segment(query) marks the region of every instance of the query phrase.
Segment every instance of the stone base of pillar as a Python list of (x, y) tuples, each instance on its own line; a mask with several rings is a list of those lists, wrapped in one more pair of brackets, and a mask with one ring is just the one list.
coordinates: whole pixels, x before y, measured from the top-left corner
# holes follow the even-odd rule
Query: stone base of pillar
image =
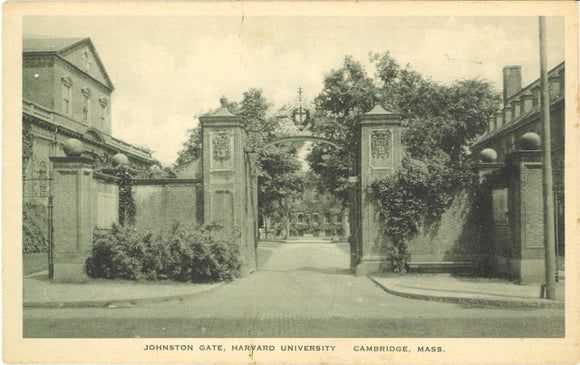
[(53, 281), (57, 282), (68, 283), (79, 283), (86, 282), (89, 278), (86, 272), (85, 264), (73, 263), (54, 263), (54, 274)]
[(255, 271), (256, 270), (248, 266), (248, 264), (243, 264), (240, 270), (240, 278), (244, 278), (246, 277)]
[(515, 261), (519, 261), (520, 281), (523, 283), (545, 283), (545, 263), (544, 259), (523, 259)]
[(391, 263), (387, 261), (383, 260), (363, 260), (355, 267), (355, 276), (365, 276), (369, 275), (383, 272), (391, 269)]
[(545, 268), (545, 263), (543, 259), (513, 259), (502, 257), (495, 257), (495, 271), (503, 277), (506, 277), (512, 280), (517, 280), (523, 283), (543, 283), (545, 280), (545, 276), (544, 272)]

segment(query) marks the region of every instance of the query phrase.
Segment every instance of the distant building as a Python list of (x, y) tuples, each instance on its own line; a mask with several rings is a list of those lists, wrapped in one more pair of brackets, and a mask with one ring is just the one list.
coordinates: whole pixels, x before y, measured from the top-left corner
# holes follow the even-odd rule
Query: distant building
[(147, 171), (154, 161), (149, 150), (137, 147), (111, 136), (111, 98), (114, 87), (100, 59), (90, 38), (73, 38), (61, 39), (47, 38), (45, 39), (23, 39), (23, 105), (22, 109), (24, 198), (44, 198), (48, 193), (48, 179), (50, 166), (50, 157), (65, 156), (62, 147), (65, 141), (70, 138), (79, 139), (83, 144), (86, 156), (94, 159), (96, 167), (110, 165), (112, 156), (118, 153), (123, 153), (128, 157), (131, 167), (139, 171)]
[[(488, 128), (485, 134), (480, 137), (471, 148), (474, 156), (478, 156), (483, 149), (492, 147), (497, 153), (497, 162), (504, 162), (507, 156), (519, 148), (518, 144), (521, 136), (528, 132), (535, 132), (542, 137), (541, 105), (541, 92), (539, 79), (524, 87), (521, 84), (521, 66), (508, 66), (503, 68), (503, 105), (489, 120)], [(554, 198), (556, 217), (556, 225), (557, 235), (556, 240), (558, 256), (564, 256), (564, 207), (565, 189), (564, 185), (565, 105), (565, 64), (561, 63), (548, 72), (549, 84), (551, 136), (553, 175)]]
[(349, 232), (347, 210), (343, 209), (340, 202), (328, 192), (324, 193), (319, 192), (315, 187), (308, 186), (303, 193), (297, 196), (292, 205), (292, 212), (290, 216), (290, 236), (298, 236), (311, 235), (315, 237), (347, 237)]

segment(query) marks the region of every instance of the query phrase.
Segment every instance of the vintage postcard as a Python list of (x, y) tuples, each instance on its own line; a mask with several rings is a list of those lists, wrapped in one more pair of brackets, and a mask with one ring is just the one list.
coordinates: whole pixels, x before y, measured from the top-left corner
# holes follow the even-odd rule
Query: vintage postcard
[(3, 9), (3, 357), (4, 363), (386, 364), (575, 364), (580, 362), (577, 228), (578, 58), (578, 10), (576, 2), (72, 2), (6, 2)]

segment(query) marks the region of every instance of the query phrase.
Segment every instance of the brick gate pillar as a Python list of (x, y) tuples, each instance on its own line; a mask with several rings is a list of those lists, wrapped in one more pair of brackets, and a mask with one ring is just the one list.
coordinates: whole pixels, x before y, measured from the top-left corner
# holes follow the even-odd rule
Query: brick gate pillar
[(91, 205), (92, 183), (92, 160), (79, 155), (67, 157), (52, 157), (53, 170), (54, 202), (53, 218), (54, 234), (54, 273), (53, 280), (63, 282), (79, 282), (87, 279), (85, 264), (86, 259), (92, 254), (92, 212)]
[(237, 228), (241, 234), (241, 251), (246, 270), (254, 266), (253, 243), (253, 237), (249, 237), (245, 228), (248, 217), (245, 213), (248, 204), (246, 192), (247, 186), (245, 160), (246, 131), (240, 117), (229, 112), (226, 107), (228, 99), (222, 98), (220, 108), (211, 114), (207, 114), (199, 118), (202, 128), (203, 158), (203, 194), (204, 198), (203, 209), (204, 224), (217, 223), (227, 228)]
[(370, 188), (373, 181), (394, 174), (401, 165), (402, 156), (401, 145), (401, 118), (400, 114), (388, 112), (377, 104), (371, 111), (358, 117), (360, 132), (360, 141), (357, 165), (360, 186), (358, 190), (360, 205), (358, 241), (359, 262), (355, 269), (358, 276), (380, 271), (389, 264), (384, 255), (379, 252), (377, 248), (381, 237), (381, 226), (378, 215), (378, 211), (371, 195)]
[(523, 282), (545, 282), (545, 275), (543, 221), (543, 200), (542, 175), (541, 150), (522, 150), (512, 153), (509, 157), (509, 163), (518, 171), (511, 176), (509, 184), (509, 209), (513, 232), (513, 248), (509, 263), (509, 274), (514, 279), (518, 279)]

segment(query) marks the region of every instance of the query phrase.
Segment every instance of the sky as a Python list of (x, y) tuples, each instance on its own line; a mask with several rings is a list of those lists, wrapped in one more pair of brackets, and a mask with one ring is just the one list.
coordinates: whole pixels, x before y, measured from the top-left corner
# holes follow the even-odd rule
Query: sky
[[(402, 65), (406, 65), (435, 81), (449, 84), (458, 79), (477, 78), (490, 81), (498, 91), (502, 89), (502, 68), (507, 65), (521, 65), (523, 87), (539, 77), (538, 17), (443, 17), (391, 17), (349, 16), (345, 17), (271, 16), (220, 17), (200, 16), (26, 16), (23, 20), (23, 34), (27, 37), (90, 37), (115, 87), (111, 105), (112, 135), (139, 146), (146, 146), (154, 151), (153, 156), (166, 166), (173, 164), (187, 137), (187, 130), (197, 126), (197, 117), (219, 106), (219, 98), (224, 95), (231, 101), (241, 101), (244, 90), (261, 88), (265, 97), (273, 104), (272, 111), (297, 100), (297, 89), (302, 86), (304, 99), (311, 101), (322, 90), (324, 73), (340, 67), (345, 55), (351, 55), (366, 66), (370, 76), (375, 73), (368, 60), (369, 52), (380, 53), (387, 51)], [(548, 68), (554, 67), (564, 60), (564, 26), (562, 17), (547, 17), (548, 48)]]

